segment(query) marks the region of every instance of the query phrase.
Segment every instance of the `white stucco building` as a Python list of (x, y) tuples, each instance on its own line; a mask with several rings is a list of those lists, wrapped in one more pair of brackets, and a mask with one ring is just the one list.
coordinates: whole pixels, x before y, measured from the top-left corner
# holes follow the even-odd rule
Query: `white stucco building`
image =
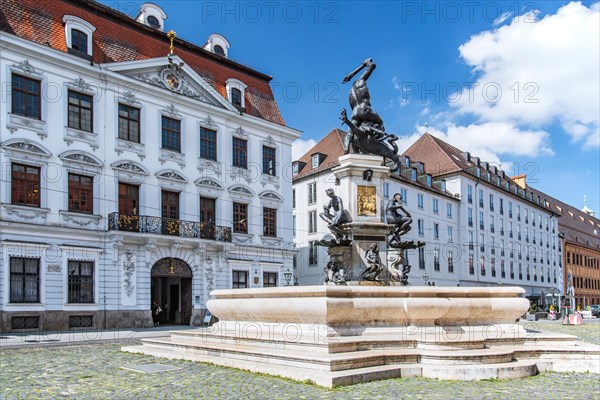
[(278, 286), (286, 284), (286, 271), (292, 272), (291, 181), (284, 178), (284, 167), (291, 159), (291, 144), (300, 132), (285, 126), (269, 85), (271, 77), (228, 59), (231, 44), (221, 35), (212, 35), (204, 46), (170, 38), (164, 31), (166, 14), (159, 6), (146, 2), (135, 19), (91, 0), (43, 2), (10, 0), (2, 4), (0, 71), (3, 100), (0, 104), (0, 321), (2, 331), (22, 329), (104, 328), (152, 326), (151, 303), (155, 300), (164, 311), (160, 317), (162, 323), (199, 323), (210, 291), (216, 288)]
[[(400, 174), (392, 174), (383, 187), (384, 197), (390, 198), (396, 193), (401, 193), (406, 208), (413, 217), (412, 230), (406, 235), (406, 239), (426, 241), (426, 247), (409, 252), (409, 263), (412, 267), (408, 282), (414, 285), (427, 283), (446, 286), (513, 285), (524, 287), (529, 298), (536, 299), (562, 287), (562, 250), (558, 236), (557, 223), (559, 215), (553, 212), (543, 194), (526, 188), (518, 177), (511, 178), (499, 169), (428, 134), (424, 134), (401, 156), (402, 166)], [(321, 239), (328, 231), (325, 222), (318, 217), (325, 199), (324, 189), (331, 187), (335, 189), (335, 180), (331, 171), (343, 151), (344, 132), (335, 129), (293, 165), (295, 240), (300, 252), (296, 261), (296, 274), (301, 284), (312, 284), (322, 282), (323, 266), (327, 263), (325, 249), (313, 246), (313, 241)]]

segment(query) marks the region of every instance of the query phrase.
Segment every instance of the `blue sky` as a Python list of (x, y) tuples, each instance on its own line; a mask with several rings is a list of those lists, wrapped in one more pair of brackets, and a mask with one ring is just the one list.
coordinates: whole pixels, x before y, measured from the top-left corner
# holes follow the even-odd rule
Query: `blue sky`
[[(367, 58), (373, 58), (378, 67), (369, 80), (375, 110), (383, 117), (387, 131), (401, 136), (401, 145), (405, 148), (425, 130), (487, 161), (498, 163), (511, 175), (526, 173), (532, 186), (579, 208), (583, 207), (583, 195), (587, 194), (587, 206), (600, 213), (600, 86), (599, 3), (591, 1), (502, 1), (498, 2), (446, 1), (384, 1), (308, 2), (264, 1), (236, 2), (206, 1), (157, 1), (167, 14), (166, 29), (174, 29), (181, 38), (202, 45), (211, 33), (221, 33), (231, 42), (229, 57), (273, 76), (272, 87), (286, 124), (305, 132), (295, 147), (296, 155), (307, 149), (332, 129), (340, 126), (338, 116), (341, 108), (349, 109), (347, 97), (350, 86), (341, 84), (342, 78)], [(134, 17), (142, 2), (107, 0), (102, 2)]]

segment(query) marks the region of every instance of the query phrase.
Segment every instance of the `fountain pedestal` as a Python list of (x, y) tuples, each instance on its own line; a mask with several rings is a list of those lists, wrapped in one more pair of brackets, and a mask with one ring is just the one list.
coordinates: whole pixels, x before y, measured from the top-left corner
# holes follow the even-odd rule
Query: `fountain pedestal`
[(210, 293), (213, 298), (206, 305), (220, 321), (211, 327), (184, 331), (173, 331), (168, 338), (142, 339), (143, 345), (123, 347), (123, 351), (140, 352), (157, 356), (207, 362), (281, 376), (302, 381), (308, 380), (320, 385), (330, 387), (381, 379), (419, 376), (443, 379), (468, 380), (497, 378), (510, 379), (534, 375), (543, 370), (599, 371), (600, 346), (577, 342), (573, 336), (540, 334), (524, 330), (516, 321), (529, 308), (528, 300), (521, 297), (523, 289), (514, 287), (484, 288), (407, 287), (395, 286), (322, 286), (219, 290)]

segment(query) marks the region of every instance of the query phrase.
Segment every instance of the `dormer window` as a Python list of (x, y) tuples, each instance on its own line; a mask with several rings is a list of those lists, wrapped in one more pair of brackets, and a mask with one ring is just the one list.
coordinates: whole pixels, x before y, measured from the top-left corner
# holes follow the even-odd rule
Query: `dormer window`
[(417, 170), (414, 168), (412, 168), (411, 173), (411, 178), (414, 182), (415, 181), (417, 180)]
[(429, 175), (427, 175), (427, 186), (430, 187), (431, 187), (432, 183), (432, 177)]
[(154, 28), (160, 28), (160, 26), (161, 26), (159, 21), (156, 17), (151, 15), (152, 16), (148, 16), (146, 20), (149, 26), (153, 27)]
[(242, 91), (237, 88), (232, 88), (231, 91), (230, 95), (231, 99), (231, 103), (237, 106), (242, 107)]
[(81, 52), (87, 54), (87, 35), (79, 30), (75, 29), (71, 29), (71, 48), (74, 50), (80, 51)]
[(314, 156), (313, 154), (311, 161), (312, 169), (318, 168), (319, 164), (319, 154), (315, 154)]
[(209, 51), (217, 55), (224, 57), (228, 57), (228, 51), (230, 47), (229, 41), (223, 36), (217, 33), (214, 33), (209, 36), (206, 43), (203, 47), (204, 49)]
[(221, 56), (225, 56), (225, 52), (223, 48), (224, 47), (218, 46), (220, 45), (215, 45), (213, 48), (214, 53)]
[(294, 176), (298, 175), (299, 171), (299, 167), (298, 162), (294, 162), (293, 165), (293, 174)]
[(163, 9), (157, 5), (152, 3), (144, 3), (140, 8), (139, 12), (136, 18), (135, 17), (136, 21), (161, 31), (164, 31), (164, 23), (167, 18), (167, 16)]
[(233, 105), (241, 111), (245, 111), (245, 97), (244, 92), (247, 87), (247, 85), (240, 81), (233, 78), (231, 78), (226, 81), (226, 89), (229, 100)]
[(65, 34), (68, 51), (69, 53), (91, 59), (92, 53), (92, 36), (96, 29), (95, 27), (88, 22), (78, 17), (70, 15), (66, 15), (62, 18), (65, 25)]

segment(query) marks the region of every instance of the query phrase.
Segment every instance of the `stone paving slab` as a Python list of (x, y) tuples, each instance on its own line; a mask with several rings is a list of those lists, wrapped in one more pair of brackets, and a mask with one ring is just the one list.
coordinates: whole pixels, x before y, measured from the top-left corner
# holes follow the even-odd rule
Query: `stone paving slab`
[(121, 367), (122, 369), (129, 370), (142, 373), (149, 373), (164, 372), (176, 370), (179, 370), (180, 368), (169, 365), (158, 364), (156, 363), (150, 363), (148, 364), (140, 364), (128, 365)]

